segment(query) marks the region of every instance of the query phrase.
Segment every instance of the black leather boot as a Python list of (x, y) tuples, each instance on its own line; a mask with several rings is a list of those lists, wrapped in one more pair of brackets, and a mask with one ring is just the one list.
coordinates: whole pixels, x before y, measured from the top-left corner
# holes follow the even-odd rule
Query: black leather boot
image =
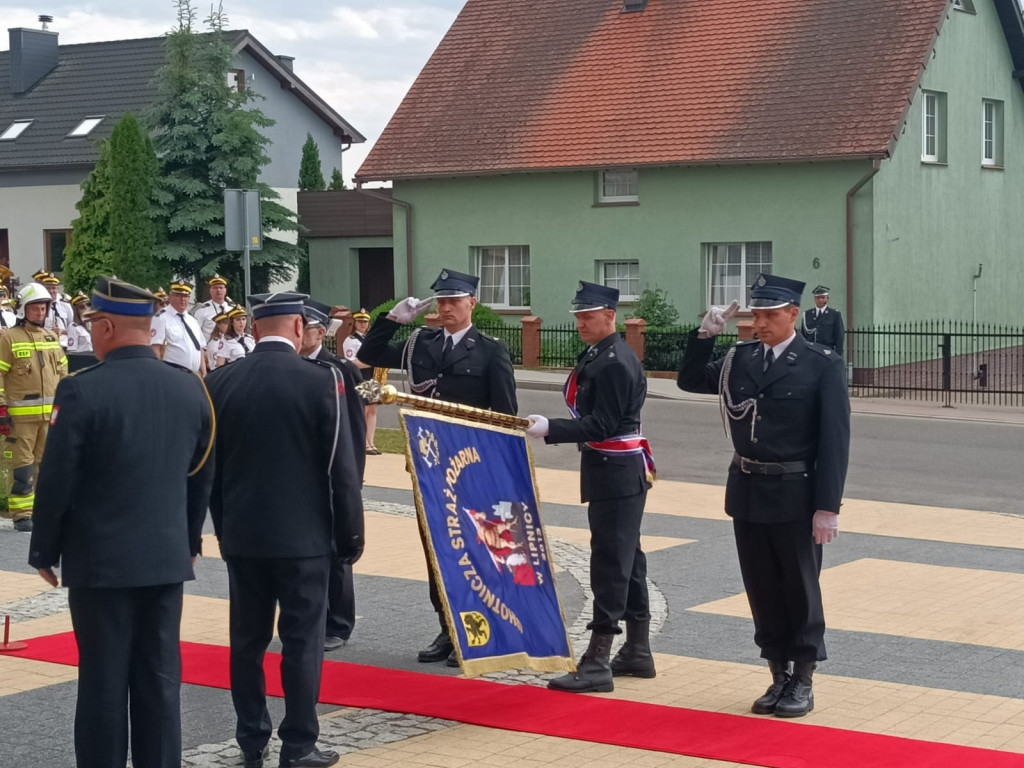
[(642, 678), (655, 678), (656, 672), (653, 657), (651, 653), (649, 641), (649, 620), (634, 622), (626, 621), (626, 641), (612, 660), (610, 664), (613, 676), (634, 676)]
[(795, 662), (792, 676), (786, 686), (782, 697), (777, 704), (774, 712), (775, 716), (787, 718), (803, 716), (814, 709), (814, 701), (812, 687), (812, 680), (813, 672), (817, 665), (813, 662)]
[(614, 690), (610, 659), (610, 653), (613, 635), (593, 632), (587, 650), (582, 656), (576, 673), (562, 676), (548, 682), (549, 689), (571, 692), (610, 692)]
[(753, 703), (751, 710), (754, 714), (773, 714), (779, 701), (783, 697), (784, 690), (791, 677), (789, 662), (769, 660), (769, 669), (773, 678), (773, 682), (762, 696)]
[(446, 627), (443, 627), (441, 631), (431, 644), (418, 652), (418, 661), (422, 663), (429, 663), (442, 661), (446, 660), (453, 651), (454, 647)]

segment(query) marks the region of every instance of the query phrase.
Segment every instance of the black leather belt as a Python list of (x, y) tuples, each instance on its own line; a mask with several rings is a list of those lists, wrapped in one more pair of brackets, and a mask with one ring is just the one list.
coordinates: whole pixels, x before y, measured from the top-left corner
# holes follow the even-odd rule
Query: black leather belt
[(743, 472), (748, 474), (771, 475), (808, 472), (812, 467), (809, 461), (771, 462), (762, 462), (745, 458), (734, 453), (731, 463), (735, 465)]

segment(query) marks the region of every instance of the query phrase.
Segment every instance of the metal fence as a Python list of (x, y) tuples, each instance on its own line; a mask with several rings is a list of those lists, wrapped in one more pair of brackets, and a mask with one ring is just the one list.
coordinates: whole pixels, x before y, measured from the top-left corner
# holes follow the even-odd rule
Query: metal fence
[(962, 403), (1015, 406), (1024, 405), (1024, 328), (972, 323), (968, 321), (927, 321), (922, 322), (875, 326), (846, 331), (846, 356), (850, 373), (850, 392), (852, 396), (894, 397), (908, 399), (940, 401), (947, 405)]
[(522, 331), (519, 326), (507, 325), (478, 325), (477, 328), (481, 333), (501, 339), (506, 345), (509, 351), (512, 363), (515, 365), (522, 365)]
[(560, 324), (542, 325), (540, 332), (541, 342), (540, 365), (546, 367), (554, 367), (565, 368), (575, 366), (578, 355), (587, 347), (580, 339), (574, 322)]
[[(687, 344), (690, 338), (690, 333), (695, 326), (680, 326), (676, 327), (647, 328), (644, 332), (644, 358), (642, 362), (646, 371), (678, 371)], [(717, 337), (712, 359), (717, 359), (724, 356), (737, 339), (736, 334), (723, 334)]]

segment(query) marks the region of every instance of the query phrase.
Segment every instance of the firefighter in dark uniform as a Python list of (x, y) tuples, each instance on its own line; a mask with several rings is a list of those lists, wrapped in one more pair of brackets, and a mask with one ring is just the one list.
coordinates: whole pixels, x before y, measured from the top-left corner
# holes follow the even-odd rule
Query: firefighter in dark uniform
[(213, 412), (201, 379), (182, 368), (159, 361), (149, 345), (151, 320), (156, 300), (148, 291), (112, 278), (99, 277), (87, 312), (95, 354), (102, 362), (64, 379), (58, 386), (39, 477), (29, 561), (52, 587), (58, 583), (52, 569), (60, 565), (80, 657), (74, 747), (79, 766), (125, 766), (130, 742), (132, 764), (140, 768), (177, 768), (181, 762), (179, 633), (184, 581), (192, 580), (212, 483)]
[[(330, 352), (322, 343), (330, 322), (331, 307), (308, 298), (304, 311), (305, 328), (299, 352), (302, 356), (331, 365), (342, 375), (345, 387), (345, 399), (350, 428), (350, 435), (361, 484), (364, 474), (366, 455), (364, 448), (366, 431), (364, 403), (356, 388), (362, 380), (361, 371), (355, 364)], [(328, 600), (324, 646), (325, 651), (333, 651), (347, 644), (353, 630), (355, 621), (355, 602), (352, 564), (332, 558), (328, 587)]]
[[(472, 324), (472, 314), (479, 277), (445, 269), (431, 286), (436, 296), (422, 301), (410, 296), (400, 302), (387, 315), (379, 314), (356, 355), (359, 360), (373, 367), (398, 368), (405, 370), (411, 390), (416, 394), (508, 414), (515, 414), (517, 410), (514, 373), (508, 351), (502, 341), (480, 333)], [(433, 642), (418, 653), (418, 660), (425, 663), (446, 660), (451, 667), (458, 665), (433, 571), (427, 560), (430, 601), (439, 619), (440, 632)], [(391, 342), (392, 338), (400, 326), (411, 322), (431, 304), (436, 297), (442, 328), (416, 328), (406, 342)], [(425, 554), (428, 546), (421, 533)]]
[(277, 627), (282, 646), (281, 670), (286, 712), (277, 730), (282, 743), (279, 765), (284, 768), (327, 766), (338, 762), (338, 753), (316, 748), (319, 726), (316, 707), (320, 688), (328, 577), (332, 556), (354, 563), (363, 550), (363, 516), (358, 469), (349, 434), (344, 382), (331, 366), (302, 359), (298, 354), (304, 327), (303, 315), (305, 295), (283, 292), (250, 296), (257, 342), (251, 355), (214, 371), (206, 378), (218, 422), (214, 483), (209, 508), (228, 572), (230, 595), (230, 654), (232, 697), (237, 717), (236, 736), (246, 768), (263, 768), (272, 729), (263, 670), (264, 655), (274, 634), (275, 608), (281, 609)]
[[(649, 447), (641, 435), (640, 413), (646, 396), (646, 379), (639, 359), (617, 331), (615, 323), (619, 290), (582, 281), (572, 302), (579, 336), (589, 347), (581, 354), (565, 388), (566, 402), (574, 418), (549, 419), (531, 414), (527, 435), (553, 443), (578, 443), (581, 451), (581, 501), (588, 503), (588, 518), (591, 534), (590, 578), (593, 595), (593, 620), (587, 625), (592, 633), (590, 643), (578, 666), (578, 672), (549, 681), (548, 688), (573, 692), (613, 691), (613, 674), (653, 678), (656, 673), (649, 643), (649, 606), (646, 559), (640, 545), (640, 528), (647, 493), (654, 474)], [(614, 660), (610, 660), (610, 647), (623, 619), (626, 623), (627, 639)]]
[(819, 581), (823, 545), (835, 537), (848, 462), (850, 433), (849, 404), (843, 360), (828, 347), (806, 341), (795, 329), (803, 283), (773, 275), (759, 275), (749, 294), (758, 341), (737, 343), (723, 359), (710, 362), (715, 340), (736, 308), (711, 307), (688, 341), (678, 377), (678, 386), (685, 391), (720, 394), (724, 421), (735, 451), (726, 482), (725, 512), (732, 517), (742, 577), (754, 619), (755, 641), (769, 665), (773, 680), (765, 695), (754, 701), (752, 712), (798, 718), (813, 709), (812, 674), (817, 662), (826, 659), (824, 636), (825, 625)]
[(805, 310), (802, 327), (802, 334), (809, 341), (815, 342), (831, 349), (839, 356), (843, 355), (845, 331), (842, 316), (840, 312), (828, 306), (829, 298), (829, 287), (818, 285), (812, 291), (816, 307)]

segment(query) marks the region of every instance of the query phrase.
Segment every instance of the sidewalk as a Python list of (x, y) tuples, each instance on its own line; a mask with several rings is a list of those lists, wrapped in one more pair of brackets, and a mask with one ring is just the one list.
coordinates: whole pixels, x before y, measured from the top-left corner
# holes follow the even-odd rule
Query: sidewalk
[[(913, 401), (891, 398), (870, 398), (852, 397), (851, 402), (851, 412), (858, 414), (987, 422), (1024, 425), (1024, 407), (990, 406), (969, 404), (944, 407), (938, 401)], [(518, 387), (524, 389), (561, 391), (569, 369), (548, 369), (544, 370), (515, 368), (515, 376)], [(717, 403), (717, 396), (688, 393), (681, 390), (676, 386), (675, 378), (662, 378), (648, 377), (648, 397), (653, 398), (696, 402)], [(399, 375), (393, 372), (393, 381)]]

